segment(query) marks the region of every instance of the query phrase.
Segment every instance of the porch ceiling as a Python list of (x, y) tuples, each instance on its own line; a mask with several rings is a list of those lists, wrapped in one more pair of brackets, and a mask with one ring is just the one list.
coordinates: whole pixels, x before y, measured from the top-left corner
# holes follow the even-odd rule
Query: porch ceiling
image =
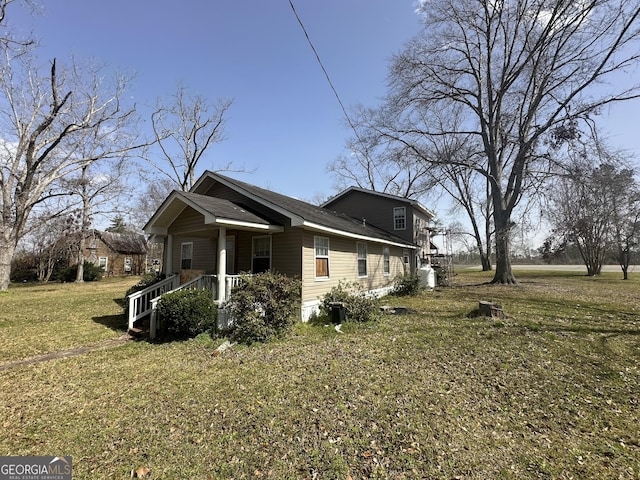
[(147, 234), (166, 235), (171, 225), (188, 206), (203, 216), (203, 229), (226, 227), (235, 229), (268, 232), (283, 232), (283, 226), (272, 224), (269, 220), (255, 214), (228, 200), (189, 192), (173, 191), (163, 203), (145, 226), (144, 230)]

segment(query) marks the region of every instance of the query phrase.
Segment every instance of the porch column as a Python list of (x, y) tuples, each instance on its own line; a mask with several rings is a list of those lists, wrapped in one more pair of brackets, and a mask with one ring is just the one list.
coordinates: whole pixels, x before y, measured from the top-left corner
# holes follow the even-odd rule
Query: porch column
[(173, 274), (172, 257), (173, 259), (173, 235), (168, 233), (166, 243), (166, 248), (164, 262), (163, 267), (164, 273), (168, 276)]
[(225, 227), (219, 227), (218, 244), (218, 256), (217, 275), (218, 305), (225, 301), (226, 290), (226, 231)]

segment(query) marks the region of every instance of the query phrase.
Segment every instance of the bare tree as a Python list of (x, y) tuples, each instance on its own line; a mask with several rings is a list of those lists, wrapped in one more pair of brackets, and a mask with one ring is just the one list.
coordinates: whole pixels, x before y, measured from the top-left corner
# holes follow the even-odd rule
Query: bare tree
[(145, 187), (134, 200), (131, 208), (127, 211), (128, 225), (138, 232), (142, 232), (142, 228), (174, 188), (175, 184), (167, 178), (154, 178), (151, 175), (151, 180), (145, 183)]
[(634, 171), (624, 165), (621, 154), (608, 149), (596, 140), (589, 149), (573, 156), (573, 160), (565, 175), (556, 179), (550, 194), (550, 206), (548, 213), (555, 231), (567, 242), (576, 245), (585, 264), (588, 275), (599, 275), (607, 254), (611, 253), (619, 262), (626, 280), (628, 276), (628, 270), (631, 250), (638, 243), (640, 231), (640, 187), (635, 179)]
[(636, 179), (636, 172), (631, 168), (626, 167), (617, 169), (614, 167), (609, 173), (611, 185), (610, 189), (612, 205), (611, 228), (613, 255), (618, 262), (622, 270), (624, 280), (628, 280), (628, 273), (633, 251), (640, 243), (640, 185)]
[[(381, 137), (411, 149), (426, 162), (434, 162), (428, 148), (434, 137), (473, 137), (480, 147), (478, 153), (465, 160), (447, 160), (484, 176), (489, 184), (495, 230), (496, 260), (494, 283), (516, 283), (510, 260), (510, 234), (513, 223), (511, 216), (525, 194), (537, 188), (552, 164), (544, 142), (555, 132), (570, 133), (574, 121), (594, 115), (605, 105), (638, 97), (639, 84), (620, 86), (618, 73), (638, 63), (637, 47), (640, 6), (636, 0), (604, 0), (596, 2), (580, 2), (560, 0), (435, 0), (421, 3), (425, 29), (392, 60), (390, 90), (384, 109), (389, 113), (372, 121), (366, 128)], [(593, 88), (609, 82), (606, 89)]]
[(12, 49), (17, 51), (21, 51), (25, 48), (34, 44), (34, 40), (29, 38), (23, 39), (18, 39), (13, 37), (10, 30), (5, 28), (8, 8), (12, 4), (22, 4), (36, 11), (36, 4), (30, 0), (0, 0), (0, 33), (0, 48), (5, 49)]
[[(0, 76), (0, 125), (3, 135), (0, 145), (0, 246), (0, 290), (6, 290), (9, 284), (10, 264), (17, 243), (25, 231), (28, 219), (32, 212), (48, 200), (69, 193), (59, 188), (61, 179), (80, 171), (83, 166), (98, 159), (120, 155), (132, 148), (131, 138), (124, 133), (135, 111), (133, 107), (126, 108), (119, 102), (127, 79), (118, 76), (111, 86), (107, 84), (99, 68), (74, 65), (61, 71), (54, 59), (45, 75), (34, 64), (32, 55), (24, 54), (14, 59), (7, 53)], [(100, 139), (90, 158), (78, 154), (80, 145), (87, 139), (88, 132), (93, 132)]]
[[(176, 93), (166, 102), (160, 102), (151, 117), (153, 131), (160, 158), (152, 158), (156, 150), (147, 155), (147, 161), (160, 173), (172, 181), (178, 189), (188, 191), (194, 183), (196, 170), (203, 157), (209, 152), (211, 146), (224, 140), (224, 116), (232, 104), (232, 100), (219, 100), (217, 104), (213, 105), (200, 95), (189, 96), (183, 86), (178, 86)], [(232, 161), (218, 167), (215, 171), (230, 171), (234, 170)]]
[[(112, 158), (99, 156), (96, 160), (89, 160), (80, 166), (80, 171), (62, 180), (63, 188), (71, 195), (77, 199), (78, 229), (79, 240), (76, 253), (78, 267), (77, 271), (76, 282), (83, 282), (84, 273), (85, 249), (85, 241), (96, 216), (106, 216), (119, 212), (119, 198), (126, 191), (127, 187), (124, 181), (126, 177), (126, 156)], [(95, 146), (86, 141), (78, 149), (78, 155), (82, 155), (82, 158), (92, 159), (90, 150)]]
[(459, 234), (472, 237), (476, 243), (475, 249), (479, 252), (483, 270), (488, 271), (492, 269), (490, 257), (493, 236), (492, 211), (487, 179), (471, 169), (460, 166), (478, 153), (473, 147), (469, 138), (433, 137), (422, 146), (422, 150), (418, 156), (415, 150), (379, 134), (378, 126), (393, 124), (387, 116), (393, 114), (387, 108), (369, 109), (360, 106), (353, 116), (358, 119), (356, 135), (348, 140), (347, 147), (352, 153), (348, 156), (340, 156), (327, 168), (338, 180), (337, 186), (344, 188), (350, 182), (361, 187), (413, 198), (434, 197), (442, 190), (451, 197), (454, 203), (453, 212), (463, 211), (470, 221), (471, 231), (467, 231), (461, 225), (455, 229)]
[[(378, 136), (361, 127), (354, 138), (347, 140), (346, 147), (350, 154), (340, 156), (328, 165), (327, 170), (334, 177), (336, 189), (341, 190), (352, 185), (371, 190), (414, 199), (419, 199), (431, 192), (436, 182), (428, 165), (421, 161), (412, 150), (397, 144), (391, 144)], [(354, 113), (354, 121), (367, 122), (373, 116), (378, 115), (378, 111), (359, 106)]]

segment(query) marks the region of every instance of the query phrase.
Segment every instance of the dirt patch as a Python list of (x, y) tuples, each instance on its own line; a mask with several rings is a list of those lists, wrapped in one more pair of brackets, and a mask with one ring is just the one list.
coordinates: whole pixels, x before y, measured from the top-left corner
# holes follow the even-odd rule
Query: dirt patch
[(111, 339), (97, 344), (79, 347), (66, 350), (53, 352), (6, 363), (0, 365), (0, 371), (2, 371), (17, 367), (59, 359), (72, 357), (82, 355), (91, 352), (115, 347), (126, 343), (132, 340), (132, 339), (127, 333), (115, 339)]

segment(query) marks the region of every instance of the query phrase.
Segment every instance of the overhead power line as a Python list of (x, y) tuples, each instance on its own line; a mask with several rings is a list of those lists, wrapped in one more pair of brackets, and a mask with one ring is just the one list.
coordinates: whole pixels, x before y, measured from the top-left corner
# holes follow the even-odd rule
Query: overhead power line
[(353, 123), (350, 118), (344, 105), (321, 59), (316, 49), (313, 44), (307, 31), (293, 4), (293, 0), (289, 0), (290, 6), (305, 36), (308, 43), (314, 54), (316, 59), (322, 70), (328, 83), (334, 94), (350, 127), (354, 132), (360, 142), (360, 138)]

